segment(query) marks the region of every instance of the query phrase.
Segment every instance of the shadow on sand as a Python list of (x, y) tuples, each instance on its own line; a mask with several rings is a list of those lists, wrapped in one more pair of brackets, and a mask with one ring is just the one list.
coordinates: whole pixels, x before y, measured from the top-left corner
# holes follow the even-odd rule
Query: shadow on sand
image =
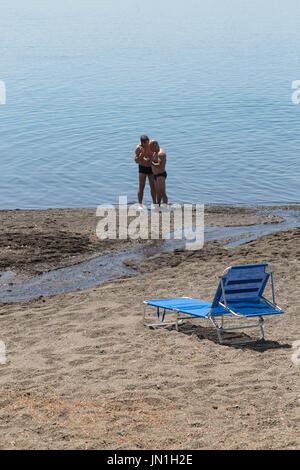
[[(226, 344), (226, 342), (237, 341), (247, 341), (256, 338), (245, 334), (246, 333), (234, 333), (232, 332), (228, 333), (224, 332), (223, 335), (225, 343), (221, 346), (225, 346), (240, 349), (248, 349), (262, 353), (271, 349), (282, 349), (284, 348), (289, 349), (293, 347), (289, 344), (281, 344), (276, 341), (266, 340), (260, 340), (256, 342), (251, 343), (239, 344)], [(204, 327), (197, 325), (197, 326), (189, 322), (187, 322), (179, 328), (179, 333), (190, 335), (195, 335), (200, 340), (207, 339), (219, 345), (220, 345), (217, 333), (215, 329), (211, 327)]]

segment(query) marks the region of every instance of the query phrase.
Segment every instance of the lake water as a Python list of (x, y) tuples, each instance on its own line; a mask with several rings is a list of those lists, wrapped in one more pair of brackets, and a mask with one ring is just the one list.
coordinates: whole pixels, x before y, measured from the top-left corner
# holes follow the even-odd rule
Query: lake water
[[(143, 0), (53, 0), (49, 2), (38, 0), (11, 0), (0, 5), (0, 78), (6, 85), (6, 104), (0, 106), (0, 208), (88, 207), (104, 203), (117, 203), (119, 195), (127, 195), (129, 201), (136, 201), (137, 181), (137, 167), (132, 155), (142, 133), (157, 139), (167, 154), (167, 191), (170, 202), (231, 203), (288, 203), (300, 201), (300, 106), (292, 103), (292, 82), (300, 79), (300, 2), (296, 0), (271, 0), (244, 2), (240, 0), (168, 0), (147, 2)], [(147, 187), (144, 200), (149, 201), (150, 195)]]

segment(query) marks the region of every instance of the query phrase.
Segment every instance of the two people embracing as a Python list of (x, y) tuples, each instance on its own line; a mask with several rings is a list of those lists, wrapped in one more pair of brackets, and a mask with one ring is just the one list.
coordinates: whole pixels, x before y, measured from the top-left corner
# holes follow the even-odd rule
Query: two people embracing
[(167, 174), (165, 169), (166, 165), (166, 152), (161, 148), (156, 140), (150, 140), (147, 135), (142, 135), (140, 138), (140, 143), (135, 150), (135, 161), (139, 166), (139, 180), (138, 199), (138, 203), (142, 206), (144, 191), (147, 177), (148, 178), (152, 200), (155, 207), (156, 205), (161, 206), (162, 201), (165, 208), (167, 208), (168, 200), (166, 193), (166, 182)]

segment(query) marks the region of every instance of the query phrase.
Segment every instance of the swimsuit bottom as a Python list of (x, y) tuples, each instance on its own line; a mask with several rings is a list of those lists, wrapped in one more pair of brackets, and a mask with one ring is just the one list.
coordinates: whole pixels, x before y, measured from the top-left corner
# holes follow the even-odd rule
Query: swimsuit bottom
[(154, 179), (157, 180), (157, 178), (162, 176), (163, 177), (167, 178), (167, 174), (165, 170), (163, 173), (158, 174), (154, 175)]
[(149, 167), (141, 165), (139, 165), (139, 173), (148, 174), (152, 174), (152, 170), (151, 166)]

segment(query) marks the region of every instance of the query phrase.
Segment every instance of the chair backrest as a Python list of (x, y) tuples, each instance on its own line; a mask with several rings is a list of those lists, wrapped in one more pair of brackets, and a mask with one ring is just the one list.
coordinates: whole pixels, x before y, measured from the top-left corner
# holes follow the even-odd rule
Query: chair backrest
[(226, 301), (228, 303), (236, 301), (259, 300), (262, 296), (266, 285), (268, 281), (270, 274), (266, 272), (267, 263), (265, 264), (247, 265), (237, 266), (233, 266), (228, 269), (222, 277), (216, 292), (216, 294), (212, 304), (212, 308), (216, 308), (219, 304), (219, 302), (225, 304), (221, 283), (222, 280), (223, 283)]

